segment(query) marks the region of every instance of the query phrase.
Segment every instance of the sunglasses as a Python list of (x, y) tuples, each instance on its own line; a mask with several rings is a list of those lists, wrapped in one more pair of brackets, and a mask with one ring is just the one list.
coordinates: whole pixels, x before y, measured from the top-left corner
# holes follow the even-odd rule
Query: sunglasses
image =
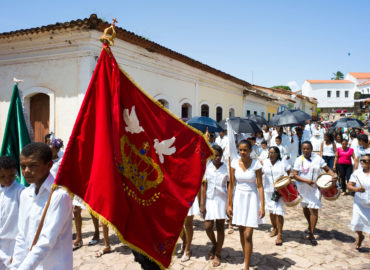
[(367, 160), (361, 159), (360, 162), (365, 163), (369, 163), (370, 161), (370, 160)]

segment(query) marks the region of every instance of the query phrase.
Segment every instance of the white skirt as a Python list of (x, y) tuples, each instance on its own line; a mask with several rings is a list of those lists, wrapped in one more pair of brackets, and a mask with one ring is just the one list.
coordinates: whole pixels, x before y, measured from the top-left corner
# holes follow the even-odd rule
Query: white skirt
[(226, 211), (227, 201), (227, 195), (224, 194), (219, 192), (214, 192), (216, 193), (212, 199), (207, 198), (206, 201), (205, 208), (206, 206), (206, 214), (204, 219), (207, 220), (227, 219)]
[(196, 196), (194, 201), (190, 209), (189, 210), (187, 217), (188, 216), (199, 215), (200, 213), (198, 198), (197, 196)]
[(281, 197), (280, 197), (278, 201), (276, 202), (272, 200), (271, 199), (273, 192), (271, 192), (265, 191), (265, 210), (269, 211), (269, 213), (276, 215), (284, 216), (285, 214), (284, 207), (284, 203)]
[(82, 199), (76, 195), (75, 195), (73, 199), (72, 204), (73, 206), (77, 206), (83, 209), (87, 209), (86, 208), (84, 204)]
[(252, 191), (245, 191), (237, 189), (236, 188), (235, 192), (233, 204), (233, 211), (232, 224), (239, 226), (258, 228), (259, 224), (263, 223), (261, 219), (258, 218), (260, 207), (260, 202), (258, 194), (257, 189)]
[(354, 201), (353, 208), (353, 213), (351, 223), (351, 229), (354, 231), (359, 231), (367, 233), (370, 233), (370, 209), (369, 207), (365, 207), (355, 202)]
[(302, 197), (302, 200), (300, 204), (301, 207), (305, 207), (313, 209), (319, 209), (322, 207), (321, 202), (321, 194), (317, 186), (315, 184), (313, 187), (305, 183), (297, 181), (297, 188), (299, 193)]

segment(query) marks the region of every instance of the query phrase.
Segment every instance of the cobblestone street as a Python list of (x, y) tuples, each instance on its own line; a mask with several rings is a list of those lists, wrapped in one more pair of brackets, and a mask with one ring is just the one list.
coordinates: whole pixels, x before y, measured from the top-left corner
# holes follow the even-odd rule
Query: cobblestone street
[[(370, 269), (370, 246), (369, 235), (367, 235), (360, 251), (354, 250), (355, 233), (351, 231), (349, 226), (352, 214), (353, 196), (342, 196), (334, 202), (323, 200), (323, 209), (320, 210), (316, 236), (319, 244), (314, 247), (304, 237), (304, 231), (307, 227), (301, 208), (297, 207), (287, 208), (284, 227), (284, 242), (282, 246), (274, 246), (275, 239), (268, 236), (270, 225), (268, 217), (266, 223), (253, 233), (254, 248), (252, 256), (252, 269)], [(142, 269), (134, 260), (130, 249), (120, 243), (117, 236), (110, 234), (110, 240), (113, 252), (98, 258), (94, 257), (96, 251), (104, 245), (102, 239), (97, 246), (86, 246), (93, 233), (93, 225), (88, 213), (84, 212), (83, 230), (84, 246), (74, 252), (74, 269), (89, 270), (117, 269), (136, 270)], [(213, 269), (212, 262), (206, 258), (211, 245), (203, 228), (203, 222), (197, 216), (194, 221), (194, 235), (192, 247), (192, 256), (190, 261), (183, 263), (178, 258), (174, 256), (171, 268), (176, 270), (187, 269)], [(237, 229), (233, 234), (226, 236), (222, 253), (222, 265), (214, 269), (241, 269), (243, 258)]]

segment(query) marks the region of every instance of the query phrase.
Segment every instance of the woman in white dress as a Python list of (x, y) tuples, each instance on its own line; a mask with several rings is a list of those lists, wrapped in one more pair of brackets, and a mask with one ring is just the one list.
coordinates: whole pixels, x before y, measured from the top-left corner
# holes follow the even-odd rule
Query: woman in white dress
[(266, 203), (265, 210), (269, 210), (272, 229), (270, 236), (271, 237), (277, 236), (275, 243), (277, 245), (282, 245), (283, 241), (282, 237), (282, 233), (284, 221), (284, 206), (282, 198), (278, 198), (278, 202), (272, 199), (274, 192), (276, 193), (274, 189), (274, 183), (279, 177), (289, 175), (291, 167), (288, 162), (281, 159), (279, 147), (273, 146), (269, 148), (269, 158), (264, 163), (262, 168), (263, 176), (263, 183), (265, 195), (265, 199)]
[(358, 237), (355, 243), (355, 248), (359, 249), (364, 239), (364, 232), (370, 234), (370, 154), (365, 154), (367, 155), (362, 156), (360, 160), (362, 168), (360, 168), (353, 173), (350, 179), (347, 187), (349, 191), (355, 192), (353, 208), (353, 212), (351, 224), (351, 229), (357, 233)]
[[(228, 215), (232, 218), (232, 223), (239, 226), (240, 239), (244, 254), (244, 269), (249, 269), (250, 261), (253, 245), (252, 237), (254, 228), (258, 228), (258, 226), (265, 214), (264, 206), (265, 204), (262, 180), (262, 166), (258, 160), (250, 157), (252, 146), (250, 142), (243, 139), (239, 144), (239, 152), (240, 158), (234, 159), (231, 165), (231, 175), (228, 192), (227, 211)], [(234, 200), (233, 198), (234, 184), (235, 186)]]
[(302, 197), (302, 200), (300, 204), (303, 208), (303, 212), (308, 224), (308, 234), (306, 238), (310, 241), (312, 245), (318, 245), (314, 235), (315, 228), (318, 220), (318, 211), (321, 207), (321, 194), (315, 183), (323, 168), (323, 170), (332, 176), (332, 180), (334, 183), (337, 179), (337, 175), (328, 167), (323, 158), (318, 155), (312, 153), (312, 145), (310, 141), (306, 141), (302, 143), (302, 150), (303, 154), (296, 159), (293, 170), (290, 175), (290, 177), (296, 180), (298, 191)]
[(313, 151), (316, 152), (320, 151), (322, 140), (323, 142), (323, 135), (320, 127), (317, 122), (312, 130), (312, 135), (310, 140), (313, 146)]
[[(224, 225), (226, 217), (227, 190), (228, 174), (228, 169), (225, 163), (221, 162), (222, 154), (222, 148), (217, 145), (213, 146), (215, 157), (207, 166), (205, 174), (205, 178), (202, 183), (200, 205), (200, 212), (205, 220), (204, 224), (206, 232), (213, 245), (209, 254), (209, 259), (213, 261), (212, 266), (216, 267), (220, 265), (221, 255), (221, 251), (225, 236), (225, 232)], [(215, 221), (216, 219), (217, 241), (213, 230)]]

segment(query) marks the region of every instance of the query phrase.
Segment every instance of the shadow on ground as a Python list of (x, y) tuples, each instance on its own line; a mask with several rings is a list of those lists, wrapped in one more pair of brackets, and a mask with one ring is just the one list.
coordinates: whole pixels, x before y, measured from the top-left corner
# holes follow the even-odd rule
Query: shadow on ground
[(336, 230), (332, 230), (330, 231), (317, 229), (316, 231), (317, 235), (318, 235), (317, 240), (335, 240), (333, 239), (346, 243), (352, 243), (356, 240), (355, 239), (353, 236), (340, 232)]

